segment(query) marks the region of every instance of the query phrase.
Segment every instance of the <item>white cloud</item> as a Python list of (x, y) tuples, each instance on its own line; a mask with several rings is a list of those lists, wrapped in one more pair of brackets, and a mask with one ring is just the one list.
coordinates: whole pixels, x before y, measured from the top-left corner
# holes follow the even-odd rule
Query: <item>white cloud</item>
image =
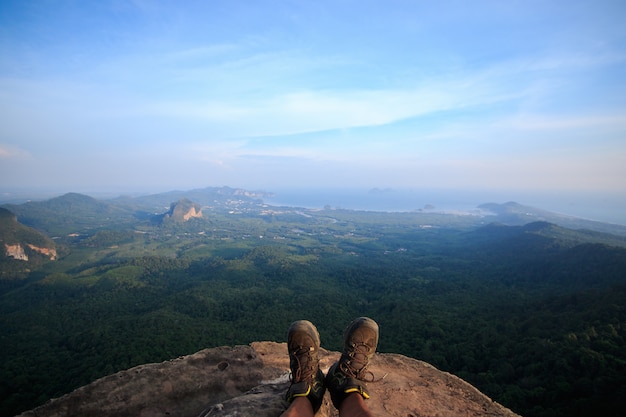
[[(217, 178), (269, 180), (295, 182), (308, 177), (331, 183), (341, 180), (432, 185), (497, 184), (503, 186), (578, 184), (588, 186), (617, 185), (615, 178), (623, 178), (626, 152), (619, 137), (626, 129), (626, 119), (615, 104), (624, 103), (618, 86), (598, 91), (593, 88), (606, 80), (599, 68), (615, 74), (624, 61), (623, 52), (576, 42), (557, 48), (549, 36), (538, 36), (534, 48), (506, 43), (506, 49), (497, 50), (499, 42), (475, 45), (464, 19), (455, 19), (453, 27), (442, 17), (444, 24), (420, 36), (432, 36), (446, 32), (447, 37), (426, 42), (403, 32), (407, 39), (381, 32), (379, 44), (371, 45), (357, 37), (323, 45), (318, 40), (331, 41), (336, 34), (311, 32), (294, 31), (294, 39), (282, 39), (291, 26), (262, 25), (251, 31), (244, 24), (239, 31), (221, 20), (206, 33), (206, 17), (195, 22), (195, 28), (172, 27), (168, 33), (146, 32), (160, 26), (143, 25), (122, 28), (131, 37), (112, 48), (92, 48), (93, 42), (85, 42), (85, 65), (68, 64), (73, 54), (54, 56), (55, 71), (49, 71), (46, 59), (39, 59), (39, 78), (24, 73), (13, 79), (0, 78), (0, 109), (5, 118), (0, 129), (0, 140), (16, 143), (42, 159), (30, 163), (32, 170), (46, 162), (46, 171), (75, 181), (69, 161), (75, 160), (113, 182), (133, 177), (132, 169), (142, 166), (135, 176), (147, 181), (163, 181), (166, 169), (209, 182)], [(0, 145), (5, 170), (9, 158), (27, 155), (23, 150)], [(138, 8), (152, 18), (156, 6), (138, 0)], [(466, 43), (446, 43), (467, 32)], [(594, 98), (609, 109), (595, 107), (587, 101)], [(41, 48), (35, 56), (48, 57), (48, 48)], [(479, 7), (473, 12), (489, 20)], [(431, 49), (419, 51), (420, 42)]]
[[(590, 60), (583, 57), (534, 59), (504, 62), (485, 68), (452, 74), (446, 73), (430, 79), (408, 80), (396, 88), (368, 88), (318, 89), (305, 86), (311, 76), (306, 69), (301, 69), (303, 87), (281, 82), (271, 76), (274, 55), (262, 56), (258, 55), (246, 63), (233, 64), (234, 75), (229, 68), (211, 69), (210, 82), (220, 92), (203, 99), (181, 100), (166, 100), (162, 97), (145, 104), (146, 111), (178, 119), (193, 119), (218, 124), (218, 131), (228, 136), (254, 136), (283, 135), (367, 126), (378, 126), (443, 111), (478, 108), (503, 103), (516, 103), (530, 112), (545, 98), (559, 92), (552, 78), (545, 82), (537, 72), (561, 69), (571, 70), (573, 61), (582, 66)], [(250, 94), (256, 85), (260, 90), (260, 94)], [(339, 71), (337, 76), (345, 78), (350, 74)], [(223, 94), (231, 88), (240, 94)], [(281, 63), (289, 62), (289, 57), (281, 57)], [(219, 79), (227, 82), (219, 86)], [(289, 75), (295, 77), (298, 71)]]
[(485, 90), (474, 96), (467, 94), (454, 94), (454, 86), (442, 85), (419, 89), (328, 91), (305, 90), (242, 101), (227, 99), (223, 101), (165, 102), (149, 105), (145, 109), (159, 115), (182, 119), (194, 119), (217, 124), (222, 132), (230, 136), (252, 136), (289, 135), (337, 129), (384, 125), (408, 118), (421, 116), (441, 111), (462, 108), (483, 103), (510, 99)]

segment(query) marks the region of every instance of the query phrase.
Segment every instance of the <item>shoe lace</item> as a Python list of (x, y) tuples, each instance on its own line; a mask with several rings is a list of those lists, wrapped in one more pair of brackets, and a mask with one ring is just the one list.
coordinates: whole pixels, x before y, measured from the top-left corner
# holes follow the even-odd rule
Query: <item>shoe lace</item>
[(375, 382), (375, 375), (370, 371), (366, 369), (369, 363), (369, 356), (371, 349), (371, 347), (363, 342), (351, 343), (351, 348), (347, 354), (344, 354), (346, 360), (340, 362), (339, 366), (343, 373), (350, 377), (366, 382)]
[(315, 348), (311, 347), (306, 347), (300, 346), (292, 352), (292, 357), (296, 362), (296, 367), (292, 367), (291, 382), (311, 381), (314, 379), (317, 368), (317, 363), (313, 359), (312, 354)]

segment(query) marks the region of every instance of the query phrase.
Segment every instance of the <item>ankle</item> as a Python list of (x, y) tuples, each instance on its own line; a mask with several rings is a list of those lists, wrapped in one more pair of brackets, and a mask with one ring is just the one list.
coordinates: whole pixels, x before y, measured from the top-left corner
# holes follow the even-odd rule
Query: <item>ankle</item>
[(313, 406), (307, 397), (296, 397), (291, 403), (287, 409), (282, 413), (280, 417), (298, 417), (313, 416), (314, 414)]
[(369, 410), (366, 405), (363, 397), (357, 393), (351, 393), (346, 396), (341, 403), (339, 408), (339, 412), (340, 416), (361, 417), (373, 417), (373, 414)]

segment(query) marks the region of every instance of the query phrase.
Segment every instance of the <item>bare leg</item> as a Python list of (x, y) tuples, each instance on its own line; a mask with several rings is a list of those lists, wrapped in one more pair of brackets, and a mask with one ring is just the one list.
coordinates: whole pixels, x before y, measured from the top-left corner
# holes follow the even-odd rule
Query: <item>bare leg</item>
[(342, 402), (340, 406), (339, 413), (340, 417), (374, 417), (367, 407), (363, 398), (360, 394), (356, 393), (352, 393), (347, 396)]
[(311, 403), (307, 397), (298, 397), (293, 400), (288, 408), (281, 415), (281, 417), (313, 417), (314, 415), (313, 408)]

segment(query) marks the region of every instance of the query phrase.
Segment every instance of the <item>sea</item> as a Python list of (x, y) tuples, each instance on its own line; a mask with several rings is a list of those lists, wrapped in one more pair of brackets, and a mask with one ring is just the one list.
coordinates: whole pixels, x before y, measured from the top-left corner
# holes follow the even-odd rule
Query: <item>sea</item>
[(453, 190), (376, 188), (364, 189), (342, 189), (336, 188), (312, 189), (287, 188), (272, 190), (273, 196), (264, 198), (265, 203), (276, 206), (286, 206), (316, 209), (328, 208), (392, 212), (414, 211), (426, 209), (452, 213), (469, 213), (476, 212), (480, 204), (514, 202), (524, 205), (560, 214), (608, 223), (626, 225), (626, 195), (605, 192), (543, 191), (475, 190)]
[[(350, 188), (328, 187), (322, 188), (266, 187), (261, 190), (273, 194), (262, 199), (269, 205), (297, 207), (316, 209), (328, 208), (392, 212), (401, 212), (423, 210), (457, 213), (476, 213), (479, 205), (487, 203), (500, 203), (513, 202), (559, 214), (626, 226), (626, 192), (587, 191), (541, 191), (519, 190), (402, 188)], [(31, 199), (42, 200), (64, 194), (68, 191), (45, 189), (0, 189), (0, 204), (20, 204)], [(116, 197), (124, 193), (116, 188), (111, 190), (101, 190), (94, 192), (77, 190), (93, 197), (103, 199)], [(142, 195), (163, 192), (154, 190), (144, 190), (135, 194)], [(251, 190), (255, 188), (245, 188)]]

